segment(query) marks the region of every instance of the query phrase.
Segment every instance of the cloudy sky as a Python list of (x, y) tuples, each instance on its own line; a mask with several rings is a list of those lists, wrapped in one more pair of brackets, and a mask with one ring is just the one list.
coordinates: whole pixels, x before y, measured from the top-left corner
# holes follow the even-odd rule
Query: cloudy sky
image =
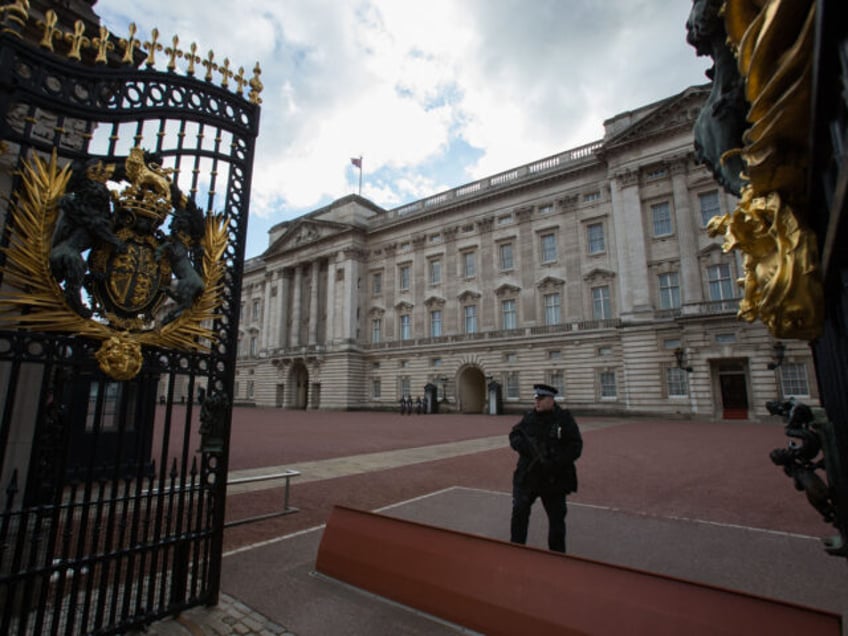
[(267, 229), (358, 190), (358, 171), (350, 164), (351, 157), (363, 156), (362, 195), (387, 209), (602, 138), (604, 119), (706, 82), (703, 72), (710, 64), (685, 43), (685, 21), (692, 3), (686, 0), (282, 0), (99, 0), (94, 9), (112, 31), (123, 36), (132, 20), (145, 40), (156, 26), (164, 42), (179, 34), (181, 47), (191, 42), (250, 70), (258, 60), (264, 89), (249, 220), (247, 257), (256, 256), (267, 248)]

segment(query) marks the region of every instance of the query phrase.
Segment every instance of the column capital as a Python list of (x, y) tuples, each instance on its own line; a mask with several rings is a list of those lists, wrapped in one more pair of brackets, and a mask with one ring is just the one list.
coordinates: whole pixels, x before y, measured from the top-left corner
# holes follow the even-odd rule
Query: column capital
[(631, 169), (626, 169), (614, 174), (614, 178), (619, 186), (619, 187), (623, 188), (635, 186), (638, 186), (639, 182), (639, 172)]
[(679, 175), (685, 175), (688, 171), (689, 158), (688, 153), (684, 155), (679, 155), (668, 158), (665, 163), (666, 163), (672, 176)]
[(523, 223), (529, 220), (532, 214), (533, 210), (533, 206), (527, 206), (514, 209), (514, 214), (516, 219), (518, 223)]

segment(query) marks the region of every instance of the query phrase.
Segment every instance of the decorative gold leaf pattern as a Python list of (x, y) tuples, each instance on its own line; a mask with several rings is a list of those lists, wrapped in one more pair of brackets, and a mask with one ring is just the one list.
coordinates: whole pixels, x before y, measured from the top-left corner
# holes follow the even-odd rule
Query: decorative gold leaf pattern
[(217, 340), (215, 332), (208, 326), (217, 318), (222, 296), (225, 265), (223, 258), (228, 242), (228, 219), (220, 215), (209, 215), (206, 219), (202, 268), (203, 290), (192, 304), (170, 323), (145, 330), (129, 330), (124, 327), (133, 322), (125, 320), (115, 327), (107, 316), (100, 320), (83, 318), (68, 305), (62, 289), (51, 274), (49, 259), (52, 238), (59, 214), (58, 205), (71, 177), (71, 166), (60, 167), (55, 150), (48, 161), (35, 154), (23, 163), (20, 173), (22, 184), (9, 209), (13, 217), (13, 229), (8, 247), (3, 248), (7, 261), (3, 269), (3, 281), (8, 288), (0, 294), (0, 323), (34, 331), (71, 333), (102, 341), (97, 357), (102, 370), (115, 379), (125, 380), (135, 376), (141, 367), (141, 345), (188, 351), (208, 351), (210, 344)]

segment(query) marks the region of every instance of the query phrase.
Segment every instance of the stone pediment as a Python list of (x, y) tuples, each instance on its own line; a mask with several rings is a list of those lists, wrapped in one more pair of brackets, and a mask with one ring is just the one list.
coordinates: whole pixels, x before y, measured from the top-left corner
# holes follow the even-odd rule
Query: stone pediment
[(458, 297), (459, 303), (464, 303), (481, 298), (481, 294), (479, 292), (471, 290), (464, 290)]
[(704, 257), (719, 253), (719, 254), (724, 253), (721, 244), (717, 243), (711, 243), (701, 249), (698, 253), (699, 257)]
[(605, 141), (604, 146), (606, 150), (662, 135), (683, 128), (692, 129), (701, 107), (709, 92), (709, 87), (698, 86), (689, 88), (678, 95), (667, 99), (658, 103), (655, 108), (620, 132)]
[(583, 276), (583, 280), (586, 282), (607, 281), (613, 279), (615, 276), (615, 272), (600, 268), (594, 268)]
[(350, 227), (344, 224), (307, 218), (301, 218), (293, 221), (262, 256), (266, 258), (296, 249), (336, 235), (348, 230)]
[(410, 303), (406, 301), (401, 301), (394, 306), (395, 311), (399, 313), (411, 312), (413, 310), (414, 306)]
[(499, 297), (510, 295), (515, 295), (520, 292), (520, 288), (514, 285), (508, 283), (504, 283), (495, 289), (495, 294)]
[(546, 276), (535, 285), (540, 290), (551, 290), (556, 289), (564, 285), (565, 281), (559, 278), (551, 276)]
[(437, 307), (443, 307), (446, 303), (446, 299), (436, 296), (431, 296), (423, 302), (428, 308)]

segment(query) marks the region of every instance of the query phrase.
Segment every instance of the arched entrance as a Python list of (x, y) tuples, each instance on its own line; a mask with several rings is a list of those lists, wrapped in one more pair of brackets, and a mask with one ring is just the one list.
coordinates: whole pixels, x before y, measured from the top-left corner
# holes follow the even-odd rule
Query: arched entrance
[(722, 419), (748, 419), (748, 408), (747, 371), (746, 364), (742, 361), (721, 361), (718, 366), (718, 378), (721, 397), (722, 413)]
[(483, 413), (486, 400), (486, 386), (485, 377), (482, 371), (478, 367), (470, 366), (463, 369), (458, 376), (458, 404), (459, 408), (462, 413)]
[(289, 386), (291, 387), (291, 393), (289, 401), (290, 408), (297, 409), (306, 409), (308, 404), (308, 388), (309, 376), (305, 365), (301, 362), (295, 362), (292, 366), (290, 374)]

